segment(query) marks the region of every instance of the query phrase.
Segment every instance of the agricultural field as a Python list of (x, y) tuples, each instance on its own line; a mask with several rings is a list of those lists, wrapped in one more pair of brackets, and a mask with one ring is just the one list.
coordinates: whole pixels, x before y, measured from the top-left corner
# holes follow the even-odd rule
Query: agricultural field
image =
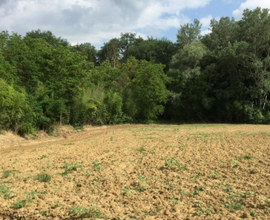
[(187, 219), (270, 219), (270, 126), (264, 125), (227, 125), (221, 124), (167, 125), (131, 125), (92, 127), (86, 127), (81, 131), (68, 131), (60, 133), (57, 137), (38, 137), (25, 139), (5, 134), (0, 135), (0, 219), (112, 219), (117, 220), (130, 219)]

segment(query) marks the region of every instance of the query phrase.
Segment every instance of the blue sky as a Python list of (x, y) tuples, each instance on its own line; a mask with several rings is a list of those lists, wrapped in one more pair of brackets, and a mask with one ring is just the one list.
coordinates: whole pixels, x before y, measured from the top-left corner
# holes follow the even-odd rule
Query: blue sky
[(202, 25), (202, 33), (206, 34), (210, 32), (209, 28), (210, 20), (214, 18), (218, 19), (225, 16), (233, 17), (237, 20), (241, 19), (242, 11), (247, 8), (252, 10), (257, 7), (270, 8), (270, 0), (0, 0), (0, 31), (6, 30), (10, 32), (15, 32), (23, 35), (27, 32), (38, 29), (43, 30), (49, 30), (57, 36), (66, 39), (72, 44), (88, 42), (94, 45), (98, 48), (110, 39), (115, 37), (119, 37), (121, 33), (130, 32), (134, 32), (143, 37), (152, 36), (155, 38), (160, 38), (164, 37), (175, 42), (177, 32), (181, 25), (192, 22), (195, 18), (201, 21)]
[[(233, 17), (237, 20), (241, 19), (243, 9), (249, 8), (251, 10), (257, 7), (270, 8), (270, 0), (262, 1), (250, 0), (252, 1), (230, 0), (213, 0), (203, 7), (193, 8), (184, 8), (181, 12), (190, 19), (190, 22), (193, 22), (194, 19), (199, 19), (202, 25), (202, 34), (206, 34), (210, 32), (209, 25), (212, 18), (218, 20), (222, 17)], [(178, 28), (170, 28), (161, 34), (172, 41), (176, 41), (176, 35)], [(258, 2), (255, 5), (254, 2)]]

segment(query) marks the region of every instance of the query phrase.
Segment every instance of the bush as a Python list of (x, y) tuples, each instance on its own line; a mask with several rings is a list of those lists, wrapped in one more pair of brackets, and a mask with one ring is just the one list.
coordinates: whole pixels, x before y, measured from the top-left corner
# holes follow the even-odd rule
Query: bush
[(33, 124), (33, 115), (32, 110), (28, 102), (26, 93), (22, 91), (16, 91), (12, 86), (7, 84), (6, 81), (0, 78), (0, 89), (1, 87), (0, 94), (0, 130), (6, 130), (10, 129), (13, 131), (22, 135), (30, 133), (33, 133), (34, 129)]

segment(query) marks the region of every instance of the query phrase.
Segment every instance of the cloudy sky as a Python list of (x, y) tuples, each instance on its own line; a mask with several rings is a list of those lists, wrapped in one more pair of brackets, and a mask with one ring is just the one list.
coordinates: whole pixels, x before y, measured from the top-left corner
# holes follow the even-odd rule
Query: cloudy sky
[(200, 20), (203, 26), (203, 34), (207, 33), (210, 21), (214, 18), (218, 19), (223, 16), (233, 17), (237, 20), (241, 19), (242, 12), (246, 8), (253, 9), (257, 7), (270, 8), (270, 0), (0, 0), (0, 31), (6, 30), (24, 35), (26, 32), (39, 29), (42, 30), (50, 30), (54, 35), (66, 39), (73, 44), (89, 42), (97, 47), (101, 46), (110, 39), (115, 37), (119, 37), (121, 32), (134, 32), (143, 37), (152, 36), (156, 38), (160, 38), (165, 37), (173, 41), (176, 40), (177, 31), (181, 25), (191, 22), (196, 18)]

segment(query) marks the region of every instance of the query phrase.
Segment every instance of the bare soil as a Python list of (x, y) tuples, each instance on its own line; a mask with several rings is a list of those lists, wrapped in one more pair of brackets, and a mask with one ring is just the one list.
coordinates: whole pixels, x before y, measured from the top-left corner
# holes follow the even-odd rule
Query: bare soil
[(95, 127), (86, 127), (81, 132), (66, 127), (59, 129), (55, 136), (51, 136), (41, 133), (35, 137), (22, 138), (9, 133), (0, 136), (0, 219), (124, 219), (225, 219), (270, 219), (270, 126), (264, 125), (225, 125), (221, 124), (179, 125), (130, 125)]

